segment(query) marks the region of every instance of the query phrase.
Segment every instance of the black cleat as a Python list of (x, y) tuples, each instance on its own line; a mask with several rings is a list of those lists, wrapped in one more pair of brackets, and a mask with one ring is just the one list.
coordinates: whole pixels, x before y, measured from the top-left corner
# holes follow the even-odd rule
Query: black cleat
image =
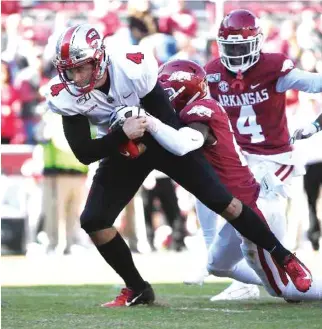
[(147, 281), (146, 283), (146, 288), (140, 292), (136, 292), (132, 291), (132, 294), (129, 295), (125, 304), (127, 306), (132, 306), (142, 304), (147, 304), (149, 305), (154, 303), (155, 297), (154, 291), (150, 284)]
[(136, 292), (131, 289), (127, 288), (123, 288), (118, 296), (112, 301), (105, 303), (100, 306), (108, 308), (122, 307), (133, 306), (141, 304), (147, 304), (149, 305), (154, 303), (155, 297), (154, 292), (151, 286), (147, 281), (146, 283), (146, 287), (140, 292)]

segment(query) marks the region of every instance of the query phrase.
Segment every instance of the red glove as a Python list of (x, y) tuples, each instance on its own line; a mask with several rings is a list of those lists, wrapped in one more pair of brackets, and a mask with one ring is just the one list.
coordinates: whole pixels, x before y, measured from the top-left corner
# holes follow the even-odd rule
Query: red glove
[(138, 157), (143, 153), (145, 152), (146, 148), (146, 146), (142, 143), (141, 142), (137, 143), (135, 141), (131, 140), (130, 140), (126, 143), (121, 145), (119, 148), (120, 153), (125, 156), (131, 159), (134, 159)]

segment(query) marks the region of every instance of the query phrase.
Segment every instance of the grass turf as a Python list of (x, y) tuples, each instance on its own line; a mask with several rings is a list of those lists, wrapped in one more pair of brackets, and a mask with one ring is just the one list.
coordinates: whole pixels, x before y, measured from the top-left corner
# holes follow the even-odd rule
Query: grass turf
[(113, 299), (119, 291), (120, 287), (95, 285), (87, 286), (49, 286), (2, 288), (2, 329), (39, 329), (69, 329), (73, 328), (82, 329), (117, 328), (146, 329), (152, 328), (161, 329), (174, 328), (197, 329), (201, 328), (232, 329), (301, 329), (322, 328), (322, 303), (312, 303), (290, 304), (281, 299), (271, 298), (264, 292), (260, 300), (225, 302), (209, 302), (210, 297), (225, 288), (228, 284), (220, 283), (213, 283), (199, 287), (185, 286), (181, 284), (166, 284), (154, 285), (157, 296), (156, 305), (114, 309), (107, 309), (99, 307), (100, 303)]

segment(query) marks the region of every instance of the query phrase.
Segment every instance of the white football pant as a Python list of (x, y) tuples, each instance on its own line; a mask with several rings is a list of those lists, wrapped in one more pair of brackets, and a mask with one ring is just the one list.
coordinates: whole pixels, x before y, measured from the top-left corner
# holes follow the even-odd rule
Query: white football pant
[[(284, 271), (276, 265), (270, 254), (245, 238), (240, 236), (230, 224), (226, 222), (217, 234), (209, 250), (209, 256), (208, 271), (216, 276), (225, 277), (229, 277), (248, 284), (252, 284), (263, 285), (269, 294), (292, 300), (315, 300), (322, 299), (322, 279), (314, 278), (311, 288), (306, 293), (302, 293), (297, 290)], [(282, 240), (286, 226), (286, 218), (284, 212), (284, 207), (285, 199), (271, 193), (265, 197), (258, 197), (257, 206), (263, 214), (270, 228), (274, 233), (278, 239)], [(198, 214), (207, 216), (209, 221), (211, 211), (199, 202), (195, 205), (198, 209)], [(213, 213), (214, 222), (217, 215)]]

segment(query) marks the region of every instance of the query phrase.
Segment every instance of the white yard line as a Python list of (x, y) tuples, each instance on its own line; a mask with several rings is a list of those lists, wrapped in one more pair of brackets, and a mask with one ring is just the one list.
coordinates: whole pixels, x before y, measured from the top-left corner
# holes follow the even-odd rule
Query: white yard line
[(196, 311), (210, 311), (215, 312), (232, 313), (244, 313), (251, 312), (251, 310), (239, 310), (225, 309), (211, 308), (207, 308), (189, 307), (181, 307), (177, 308), (170, 308), (173, 310), (179, 310)]

